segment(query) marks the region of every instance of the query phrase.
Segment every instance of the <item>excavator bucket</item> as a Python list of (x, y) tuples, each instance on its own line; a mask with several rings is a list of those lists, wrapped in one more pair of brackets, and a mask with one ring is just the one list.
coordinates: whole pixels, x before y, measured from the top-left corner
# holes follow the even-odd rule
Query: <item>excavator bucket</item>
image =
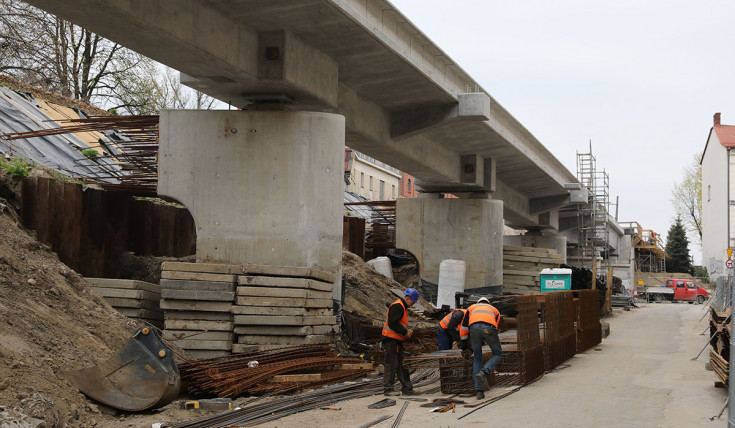
[(138, 329), (120, 352), (109, 360), (96, 366), (66, 372), (66, 378), (83, 393), (93, 399), (114, 408), (127, 411), (139, 411), (163, 406), (171, 402), (178, 396), (180, 385), (180, 375), (174, 360), (174, 353), (162, 341), (155, 330), (149, 327), (143, 327)]

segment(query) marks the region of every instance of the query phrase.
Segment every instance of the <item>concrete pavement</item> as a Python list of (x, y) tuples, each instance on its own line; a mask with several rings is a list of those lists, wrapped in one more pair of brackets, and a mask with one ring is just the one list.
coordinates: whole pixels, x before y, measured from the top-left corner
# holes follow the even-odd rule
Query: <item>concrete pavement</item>
[[(713, 372), (704, 369), (709, 356), (706, 349), (696, 362), (690, 360), (704, 345), (709, 337), (699, 334), (706, 326), (707, 318), (697, 323), (703, 313), (703, 305), (665, 304), (641, 304), (642, 308), (620, 313), (603, 321), (611, 324), (611, 334), (602, 344), (567, 361), (568, 367), (553, 371), (515, 393), (479, 410), (461, 420), (457, 419), (471, 410), (458, 405), (455, 413), (430, 413), (418, 403), (410, 403), (401, 421), (401, 426), (450, 427), (465, 425), (503, 427), (723, 427), (727, 425), (727, 409), (720, 419), (709, 421), (710, 417), (718, 413), (727, 396), (727, 389), (713, 387), (716, 377)], [(398, 415), (402, 399), (395, 407), (370, 411), (366, 406), (384, 397), (374, 396), (340, 403), (341, 411), (309, 411), (275, 421), (270, 426), (286, 427), (309, 426), (357, 426), (387, 414)], [(392, 418), (375, 427), (389, 427), (394, 422)], [(430, 400), (441, 395), (427, 395)], [(475, 398), (465, 398), (469, 402), (474, 402)]]

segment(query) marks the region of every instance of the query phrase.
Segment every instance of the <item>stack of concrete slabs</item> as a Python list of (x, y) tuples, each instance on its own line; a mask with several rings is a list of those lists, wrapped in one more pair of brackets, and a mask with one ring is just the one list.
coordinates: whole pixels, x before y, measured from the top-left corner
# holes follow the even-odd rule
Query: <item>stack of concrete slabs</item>
[(164, 262), (162, 266), (161, 293), (161, 306), (165, 314), (165, 329), (162, 336), (181, 348), (194, 358), (209, 358), (230, 355), (234, 338), (232, 316), (232, 308), (235, 296), (235, 287), (236, 275), (228, 272), (227, 265), (203, 263)]
[(163, 312), (160, 307), (161, 291), (159, 285), (138, 280), (97, 278), (85, 278), (93, 290), (103, 296), (106, 302), (122, 314), (130, 318), (139, 320), (159, 328), (163, 328)]

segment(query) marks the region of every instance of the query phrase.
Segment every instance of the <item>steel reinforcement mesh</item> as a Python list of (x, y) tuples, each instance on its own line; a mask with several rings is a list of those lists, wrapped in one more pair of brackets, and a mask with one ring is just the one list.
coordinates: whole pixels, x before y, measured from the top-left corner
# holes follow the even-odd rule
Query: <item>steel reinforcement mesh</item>
[(537, 346), (521, 350), (504, 350), (502, 360), (496, 367), (495, 385), (524, 385), (543, 375), (544, 371), (544, 366), (543, 345), (539, 344)]
[(577, 342), (576, 344), (577, 336), (573, 331), (572, 333), (567, 334), (556, 340), (547, 342), (544, 342), (544, 367), (547, 371), (552, 369), (572, 357), (576, 354)]
[(557, 293), (545, 293), (533, 294), (537, 300), (539, 320), (540, 337), (544, 343), (556, 340), (561, 337), (561, 324), (560, 297)]
[(579, 290), (574, 292), (579, 296), (576, 299), (577, 315), (576, 330), (577, 338), (576, 342), (577, 352), (582, 352), (600, 343), (602, 339), (601, 324), (599, 318), (599, 294), (598, 290)]
[(517, 346), (519, 350), (535, 347), (541, 344), (539, 332), (539, 322), (537, 312), (537, 306), (536, 297), (532, 295), (518, 295), (513, 297), (517, 312), (516, 318), (517, 340)]
[[(440, 382), (440, 386), (442, 394), (451, 394), (472, 393), (476, 392), (474, 383), (473, 366), (473, 359), (467, 360), (461, 358), (445, 358), (439, 360)], [(489, 386), (495, 385), (495, 374), (494, 372), (487, 376)], [(493, 353), (483, 353), (483, 362), (486, 362)]]

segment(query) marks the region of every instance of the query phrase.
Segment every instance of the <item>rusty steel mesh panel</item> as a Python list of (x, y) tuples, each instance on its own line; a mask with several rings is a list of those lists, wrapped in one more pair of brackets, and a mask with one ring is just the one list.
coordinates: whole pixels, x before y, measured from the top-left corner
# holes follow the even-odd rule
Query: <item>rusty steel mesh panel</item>
[[(449, 394), (472, 393), (476, 392), (474, 383), (473, 364), (473, 360), (466, 360), (462, 358), (441, 358), (439, 362), (441, 392), (444, 394)], [(488, 384), (491, 386), (495, 384), (495, 375), (493, 371), (488, 377)], [(483, 362), (486, 362), (493, 353), (483, 353)]]
[(524, 385), (543, 375), (544, 371), (544, 366), (543, 345), (539, 344), (537, 346), (521, 350), (513, 350), (503, 351), (503, 357), (500, 363), (496, 367), (496, 372), (495, 381), (496, 385)]
[(600, 343), (602, 339), (601, 324), (599, 318), (599, 295), (598, 290), (577, 290), (578, 296), (576, 304), (577, 308), (577, 323), (576, 327), (577, 341), (577, 352), (582, 352)]
[(514, 296), (517, 312), (516, 320), (517, 338), (517, 343), (518, 349), (526, 349), (540, 345), (539, 324), (537, 312), (537, 306), (536, 297), (532, 295), (519, 295)]
[(576, 342), (577, 338), (576, 332), (572, 332), (561, 337), (561, 338), (548, 342), (544, 342), (544, 367), (547, 371), (552, 369), (572, 357), (576, 354), (577, 344)]
[(561, 315), (560, 319), (561, 323), (560, 328), (561, 336), (564, 336), (575, 333), (575, 325), (576, 313), (573, 296), (573, 292), (569, 291), (556, 292), (560, 297), (560, 311)]
[(534, 294), (537, 298), (539, 318), (539, 326), (541, 339), (544, 343), (554, 341), (561, 337), (561, 326), (560, 295), (552, 292), (540, 294)]

